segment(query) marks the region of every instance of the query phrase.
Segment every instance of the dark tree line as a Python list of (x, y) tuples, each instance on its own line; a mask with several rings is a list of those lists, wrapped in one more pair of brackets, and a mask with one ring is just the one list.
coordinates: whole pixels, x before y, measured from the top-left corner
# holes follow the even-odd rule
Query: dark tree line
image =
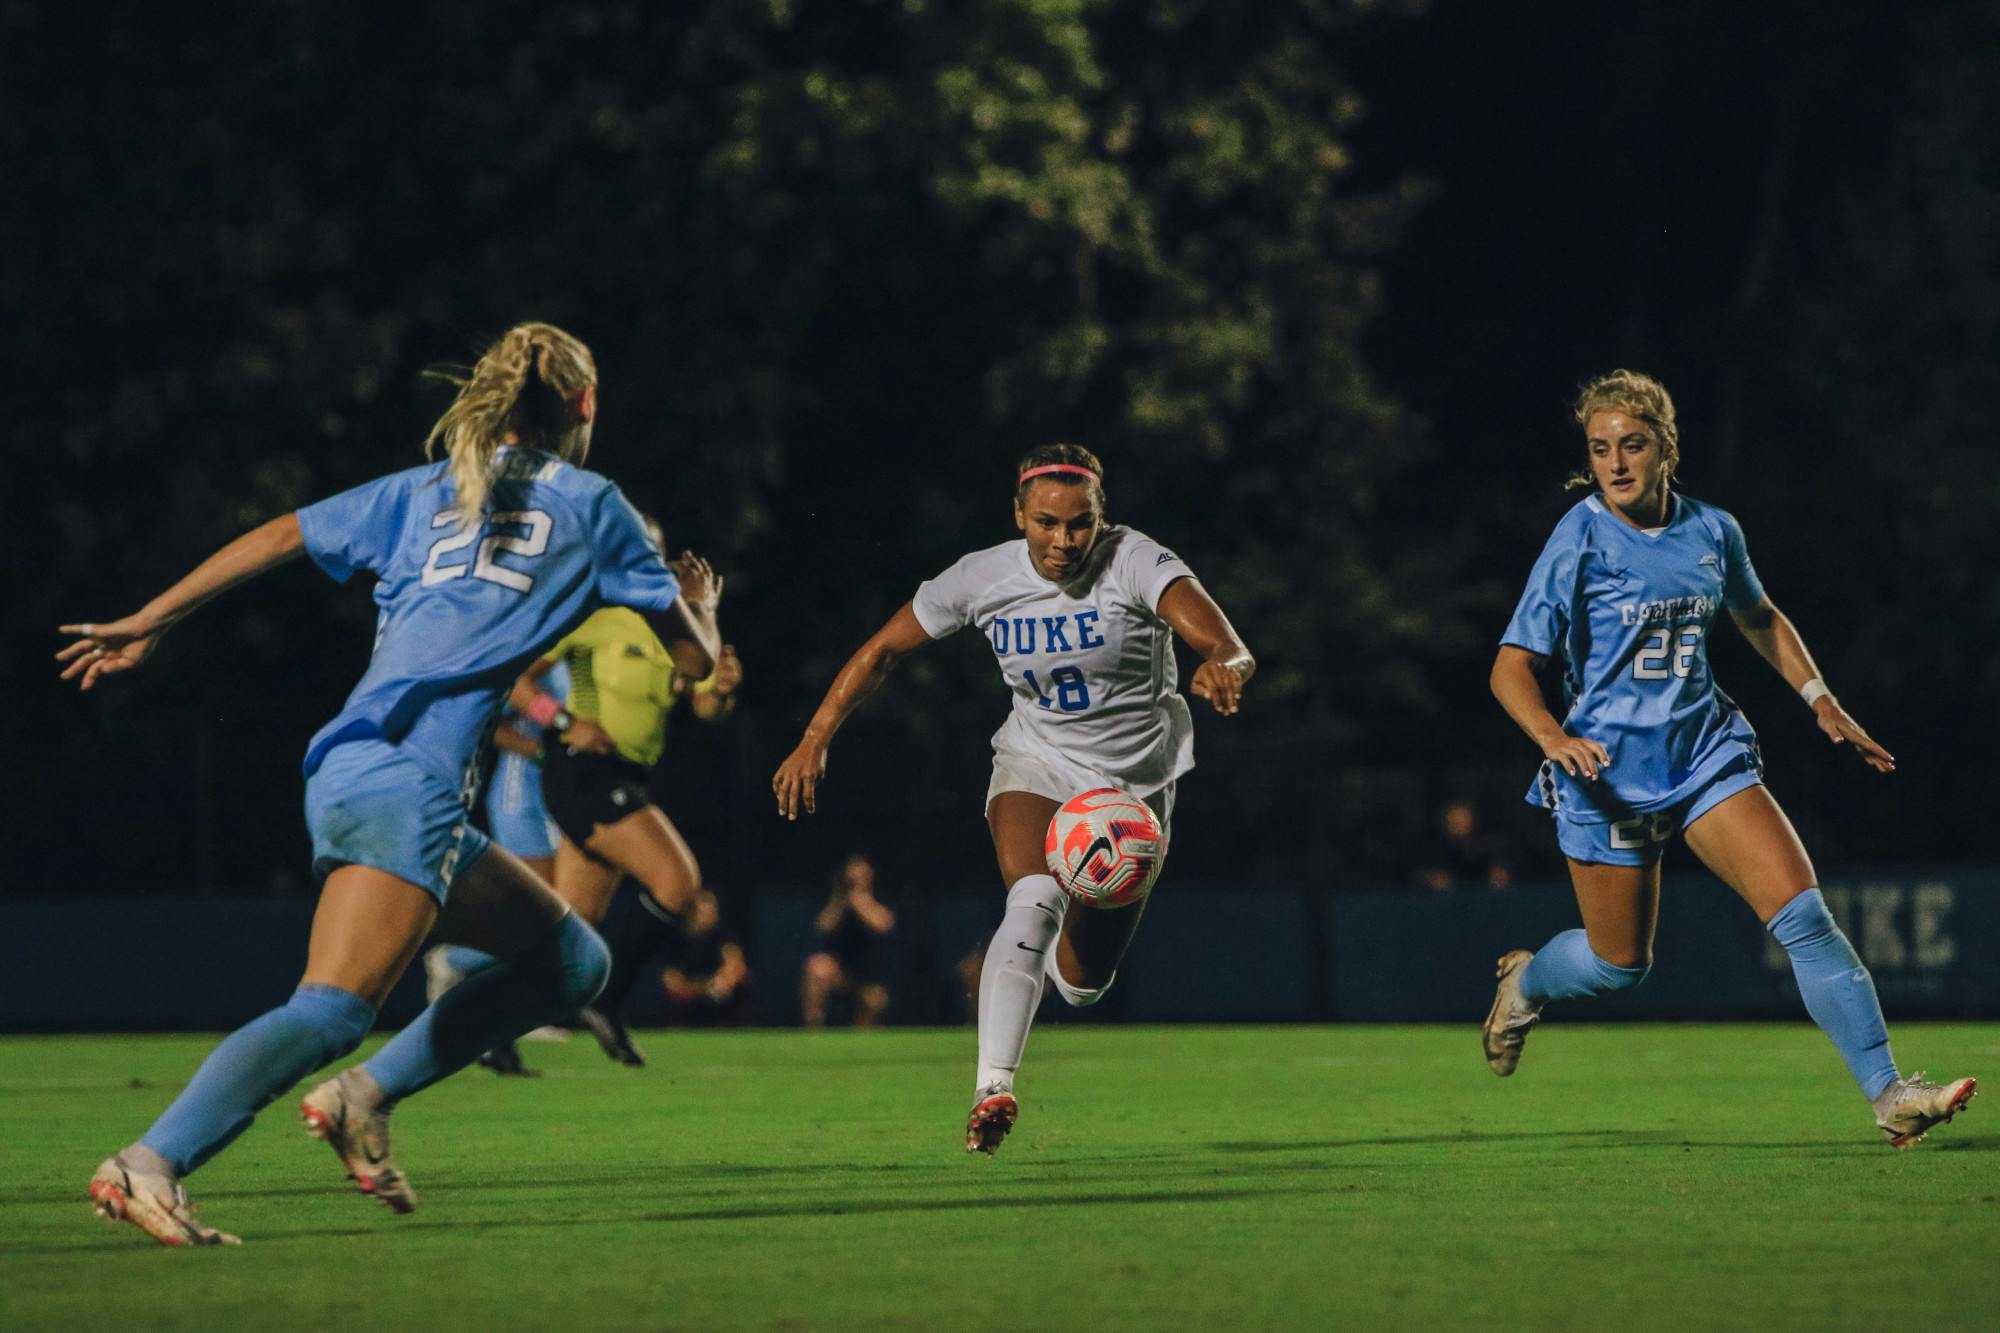
[[(1995, 485), (1973, 440), (1996, 324), (1991, 237), (1994, 6), (1849, 7), (1790, 45), (1783, 24), (1706, 6), (1558, 7), (1497, 17), (1476, 4), (776, 2), (238, 9), (204, 21), (136, 3), (80, 14), (0, 3), (0, 125), (10, 165), (0, 341), (16, 392), (7, 689), (51, 724), (8, 769), (27, 826), (12, 890), (256, 887), (303, 866), (295, 759), (362, 666), (373, 607), (300, 567), (238, 592), (173, 637), (155, 669), (82, 701), (57, 691), (42, 652), (58, 619), (119, 613), (249, 523), (408, 462), (444, 399), (418, 376), (523, 316), (564, 323), (596, 348), (605, 383), (595, 463), (730, 574), (725, 621), (752, 671), (745, 706), (727, 732), (679, 731), (668, 785), (719, 876), (801, 882), (856, 837), (918, 884), (982, 886), (984, 743), (1004, 704), (977, 645), (950, 643), (915, 660), (837, 745), (828, 809), (810, 832), (764, 826), (767, 776), (849, 648), (963, 550), (1005, 539), (1011, 460), (1034, 441), (1076, 438), (1106, 457), (1114, 512), (1178, 547), (1247, 632), (1265, 667), (1242, 717), (1203, 728), (1176, 853), (1184, 873), (1218, 881), (1401, 881), (1441, 794), (1466, 786), (1508, 813), (1533, 759), (1483, 695), (1489, 643), (1560, 500), (1567, 386), (1615, 360), (1647, 362), (1681, 392), (1698, 491), (1741, 512), (1761, 564), (1866, 722), (1936, 754), (1888, 797), (1840, 774), (1805, 778), (1818, 805), (1879, 829), (1882, 801), (1906, 818), (1910, 857), (1976, 855), (1931, 809), (1921, 782), (1972, 772), (1958, 719), (1993, 691)], [(1725, 676), (1777, 736), (1783, 699), (1734, 661)], [(1621, 78), (1603, 57), (1647, 51)]]

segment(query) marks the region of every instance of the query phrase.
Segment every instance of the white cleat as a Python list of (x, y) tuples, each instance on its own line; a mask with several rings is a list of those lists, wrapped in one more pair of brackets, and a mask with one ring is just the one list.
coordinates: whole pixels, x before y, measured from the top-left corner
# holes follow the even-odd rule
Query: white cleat
[(415, 1210), (415, 1192), (390, 1155), (388, 1126), (389, 1108), (380, 1105), (379, 1094), (369, 1095), (374, 1083), (358, 1065), (319, 1085), (302, 1100), (301, 1111), (308, 1133), (329, 1143), (360, 1190), (401, 1214)]
[(982, 1089), (969, 1115), (966, 1130), (966, 1152), (993, 1155), (1012, 1128), (1019, 1115), (1019, 1105), (1010, 1090), (995, 1084)]
[(88, 1192), (99, 1215), (110, 1221), (130, 1221), (165, 1246), (240, 1244), (240, 1238), (202, 1225), (193, 1218), (194, 1209), (179, 1181), (170, 1175), (148, 1173), (130, 1163), (122, 1153), (104, 1161), (89, 1181)]
[(1534, 956), (1531, 951), (1517, 950), (1500, 956), (1497, 969), (1498, 985), (1494, 1002), (1482, 1030), (1483, 1051), (1488, 1065), (1497, 1076), (1506, 1077), (1513, 1073), (1521, 1058), (1527, 1033), (1539, 1020), (1540, 1008), (1529, 1004), (1521, 995), (1520, 974)]
[(1964, 1078), (1942, 1085), (1927, 1081), (1918, 1073), (1893, 1084), (1872, 1102), (1878, 1124), (1892, 1148), (1903, 1149), (1913, 1146), (1937, 1125), (1947, 1123), (1972, 1100), (1977, 1088), (1976, 1078)]
[(448, 946), (438, 945), (427, 950), (423, 956), (426, 1001), (433, 1004), (444, 994), (462, 981), (464, 974), (449, 963)]

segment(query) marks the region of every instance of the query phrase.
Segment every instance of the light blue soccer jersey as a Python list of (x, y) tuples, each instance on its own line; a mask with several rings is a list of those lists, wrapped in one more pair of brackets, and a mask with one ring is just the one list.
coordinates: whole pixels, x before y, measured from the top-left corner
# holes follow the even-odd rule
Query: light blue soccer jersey
[(487, 513), (477, 526), (461, 526), (453, 509), (455, 490), (444, 462), (395, 473), (299, 510), (306, 550), (321, 568), (340, 583), (361, 569), (377, 576), (378, 629), (371, 663), (341, 712), (310, 743), (303, 769), (310, 778), (333, 746), (353, 738), (383, 737), (430, 772), (455, 785), (461, 781), (506, 690), (525, 663), (602, 604), (664, 611), (678, 598), (679, 584), (648, 540), (637, 512), (609, 480), (535, 450), (512, 448), (499, 452)]
[(1501, 642), (1564, 661), (1567, 733), (1599, 741), (1612, 757), (1595, 782), (1548, 763), (1526, 798), (1577, 822), (1602, 823), (1670, 807), (1691, 795), (1733, 758), (1755, 749), (1755, 734), (1744, 717), (1713, 680), (1707, 656), (1707, 639), (1720, 609), (1749, 610), (1764, 595), (1735, 518), (1716, 507), (1676, 494), (1669, 523), (1652, 537), (1616, 517), (1596, 495), (1577, 503), (1557, 526), (1537, 561)]

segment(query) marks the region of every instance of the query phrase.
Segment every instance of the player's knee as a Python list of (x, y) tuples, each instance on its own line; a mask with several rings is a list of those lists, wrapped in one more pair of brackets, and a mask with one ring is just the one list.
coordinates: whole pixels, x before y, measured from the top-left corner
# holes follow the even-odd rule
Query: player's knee
[(841, 970), (837, 962), (830, 956), (822, 953), (809, 956), (804, 965), (805, 976), (810, 983), (823, 988), (830, 988), (838, 984), (841, 979)]
[(1766, 927), (1781, 946), (1794, 956), (1830, 951), (1852, 951), (1826, 905), (1820, 889), (1811, 888), (1794, 896), (1766, 923)]
[(286, 1007), (299, 1013), (320, 1043), (321, 1064), (329, 1063), (355, 1050), (371, 1030), (376, 1016), (375, 1008), (359, 996), (338, 987), (313, 983), (299, 986)]
[(642, 881), (646, 891), (646, 900), (667, 912), (679, 916), (688, 913), (702, 886), (699, 872), (691, 867), (684, 869), (678, 867), (663, 871), (650, 872)]
[(1069, 901), (1052, 876), (1041, 874), (1023, 877), (1011, 886), (1006, 899), (1007, 912), (1026, 911), (1046, 915), (1059, 926), (1066, 914)]
[(1599, 990), (1606, 992), (1630, 989), (1644, 981), (1653, 966), (1650, 949), (1641, 948), (1616, 961), (1608, 960), (1592, 951), (1594, 977)]

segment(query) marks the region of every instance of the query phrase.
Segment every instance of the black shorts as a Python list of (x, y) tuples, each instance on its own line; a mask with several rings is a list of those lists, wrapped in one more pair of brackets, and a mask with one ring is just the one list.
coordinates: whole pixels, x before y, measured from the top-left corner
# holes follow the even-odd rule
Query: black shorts
[(543, 791), (546, 808), (564, 836), (581, 850), (598, 827), (612, 825), (652, 804), (648, 769), (617, 756), (571, 751), (559, 743), (550, 746), (543, 767)]

